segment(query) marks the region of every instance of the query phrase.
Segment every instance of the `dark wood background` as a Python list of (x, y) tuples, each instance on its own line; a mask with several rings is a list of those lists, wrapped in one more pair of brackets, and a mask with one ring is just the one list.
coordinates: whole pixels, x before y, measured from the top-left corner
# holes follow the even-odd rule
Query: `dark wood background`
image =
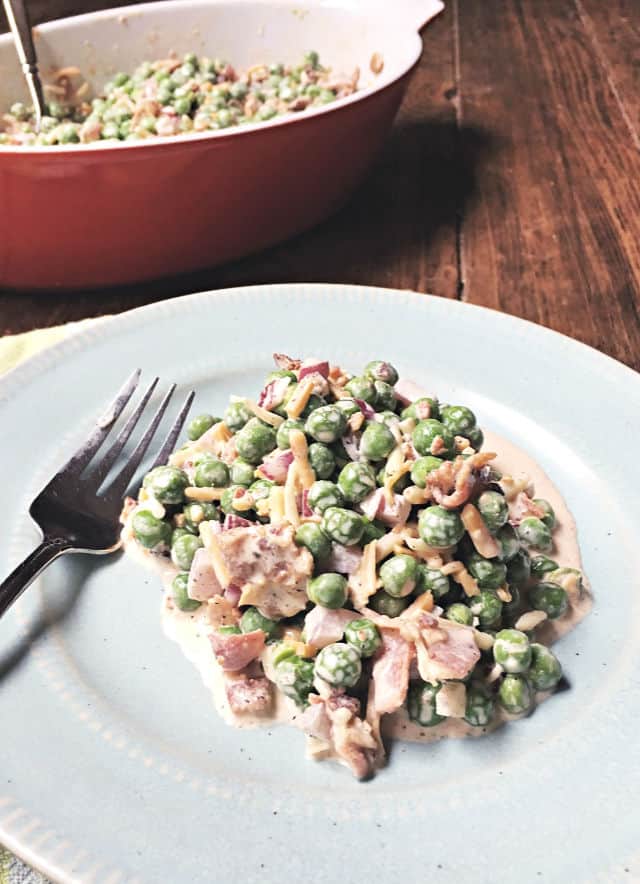
[[(492, 307), (538, 322), (583, 341), (640, 370), (640, 1), (631, 0), (448, 0), (447, 11), (426, 29), (423, 57), (386, 149), (372, 175), (344, 210), (311, 232), (268, 251), (221, 268), (139, 286), (80, 294), (0, 292), (0, 333), (7, 334), (91, 316), (118, 312), (160, 299), (207, 288), (254, 283), (290, 281), (340, 281), (412, 289)], [(117, 4), (66, 0), (31, 0), (35, 21)]]

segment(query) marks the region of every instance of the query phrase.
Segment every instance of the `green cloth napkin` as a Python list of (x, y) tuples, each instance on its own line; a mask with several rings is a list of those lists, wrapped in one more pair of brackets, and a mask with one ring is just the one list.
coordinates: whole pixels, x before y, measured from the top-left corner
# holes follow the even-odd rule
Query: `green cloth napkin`
[[(46, 329), (37, 330), (18, 335), (0, 338), (0, 375), (4, 374), (24, 360), (41, 350), (56, 343), (91, 320), (78, 322)], [(1, 846), (0, 847), (0, 884), (47, 884), (46, 879), (39, 873), (28, 867)]]

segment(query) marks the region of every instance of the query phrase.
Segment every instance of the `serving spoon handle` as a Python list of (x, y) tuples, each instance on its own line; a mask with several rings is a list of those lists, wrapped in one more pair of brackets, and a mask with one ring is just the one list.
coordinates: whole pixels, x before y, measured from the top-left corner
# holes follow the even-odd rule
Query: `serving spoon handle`
[(39, 132), (42, 118), (45, 114), (45, 105), (43, 91), (38, 68), (38, 62), (33, 39), (31, 26), (25, 0), (3, 0), (3, 4), (14, 39), (15, 46), (33, 103), (36, 120), (36, 128)]

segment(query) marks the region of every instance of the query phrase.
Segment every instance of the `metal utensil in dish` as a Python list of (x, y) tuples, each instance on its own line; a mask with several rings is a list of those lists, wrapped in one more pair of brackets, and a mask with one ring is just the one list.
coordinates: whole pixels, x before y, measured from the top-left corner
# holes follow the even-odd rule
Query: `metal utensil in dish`
[(44, 95), (38, 68), (38, 61), (33, 39), (29, 16), (25, 0), (3, 0), (3, 4), (14, 40), (16, 49), (35, 111), (37, 129), (39, 130), (45, 111)]

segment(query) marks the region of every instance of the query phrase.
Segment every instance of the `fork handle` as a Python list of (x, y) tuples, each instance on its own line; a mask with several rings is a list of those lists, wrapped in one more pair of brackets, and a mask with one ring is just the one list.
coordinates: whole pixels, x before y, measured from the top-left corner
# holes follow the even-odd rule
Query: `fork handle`
[(21, 563), (13, 571), (0, 585), (0, 618), (11, 605), (48, 565), (61, 555), (73, 548), (68, 541), (60, 538), (45, 538), (41, 544)]

